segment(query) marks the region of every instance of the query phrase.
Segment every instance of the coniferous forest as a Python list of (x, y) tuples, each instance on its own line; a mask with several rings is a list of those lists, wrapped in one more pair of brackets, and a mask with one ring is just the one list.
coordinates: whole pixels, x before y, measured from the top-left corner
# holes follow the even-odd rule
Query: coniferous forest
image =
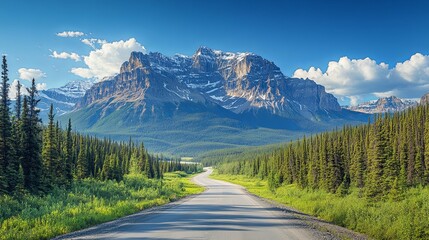
[(203, 170), (199, 164), (182, 164), (179, 159), (166, 159), (161, 156), (149, 154), (143, 143), (137, 144), (130, 139), (128, 142), (120, 142), (83, 135), (72, 131), (72, 124), (69, 120), (64, 130), (56, 120), (51, 104), (47, 124), (43, 125), (39, 117), (38, 101), (38, 93), (35, 80), (32, 80), (31, 87), (27, 89), (28, 95), (21, 94), (23, 85), (17, 84), (15, 106), (10, 106), (8, 68), (6, 59), (4, 55), (2, 61), (0, 108), (0, 234), (2, 239), (46, 239), (78, 229), (114, 219), (153, 206), (164, 204), (177, 198), (202, 191), (202, 189), (190, 183), (186, 175)]
[(221, 173), (255, 176), (268, 180), (270, 188), (274, 189), (283, 183), (288, 184), (294, 183), (303, 188), (320, 189), (333, 193), (340, 191), (346, 194), (349, 188), (358, 188), (363, 196), (379, 199), (389, 195), (393, 197), (409, 187), (429, 185), (429, 105), (420, 105), (420, 106), (392, 114), (379, 115), (375, 117), (374, 122), (359, 126), (346, 126), (339, 130), (302, 138), (268, 154), (263, 154), (252, 160), (246, 159), (220, 164), (219, 171)]
[(319, 217), (334, 223), (366, 234), (377, 239), (427, 239), (429, 235), (427, 218), (429, 213), (429, 205), (427, 200), (429, 195), (429, 105), (422, 104), (404, 111), (391, 114), (378, 115), (366, 125), (354, 126), (346, 126), (338, 130), (303, 138), (285, 145), (268, 153), (263, 153), (250, 157), (246, 154), (231, 156), (218, 156), (212, 159), (207, 159), (205, 164), (217, 163), (218, 179), (230, 181), (246, 186), (250, 192), (297, 208), (305, 213)]
[(102, 180), (122, 180), (124, 175), (131, 172), (144, 174), (149, 178), (162, 178), (164, 172), (181, 171), (196, 172), (198, 166), (194, 164), (181, 164), (179, 160), (165, 161), (161, 157), (149, 155), (143, 144), (136, 144), (131, 141), (127, 143), (123, 142), (119, 143), (108, 139), (101, 139), (72, 132), (72, 124), (69, 120), (66, 130), (62, 130), (59, 125), (54, 119), (53, 106), (50, 107), (48, 126), (43, 126), (38, 114), (39, 114), (36, 84), (33, 78), (31, 86), (28, 90), (29, 96), (21, 96), (21, 87), (18, 83), (14, 112), (11, 111), (9, 95), (8, 72), (6, 56), (3, 56), (2, 63), (1, 83), (0, 124), (0, 194), (13, 194), (18, 191), (23, 191), (35, 194), (48, 193), (53, 187), (69, 187), (73, 181), (88, 178), (94, 178)]

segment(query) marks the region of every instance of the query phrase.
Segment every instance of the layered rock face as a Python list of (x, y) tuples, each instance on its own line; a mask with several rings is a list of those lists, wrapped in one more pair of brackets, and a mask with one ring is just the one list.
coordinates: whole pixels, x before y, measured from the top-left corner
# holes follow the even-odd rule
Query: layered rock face
[(333, 95), (326, 93), (323, 87), (310, 80), (295, 79), (286, 77), (274, 63), (252, 53), (235, 53), (216, 51), (202, 46), (191, 56), (176, 55), (172, 57), (167, 57), (159, 53), (144, 54), (139, 52), (133, 52), (129, 60), (122, 65), (118, 75), (110, 79), (95, 84), (76, 105), (78, 109), (94, 104), (113, 105), (117, 107), (130, 102), (142, 108), (144, 112), (157, 108), (160, 104), (167, 103), (179, 104), (183, 102), (191, 102), (206, 105), (217, 105), (236, 114), (263, 111), (282, 117), (293, 118), (307, 118), (311, 119), (321, 114), (326, 114), (331, 111), (339, 112), (341, 109), (336, 99)]

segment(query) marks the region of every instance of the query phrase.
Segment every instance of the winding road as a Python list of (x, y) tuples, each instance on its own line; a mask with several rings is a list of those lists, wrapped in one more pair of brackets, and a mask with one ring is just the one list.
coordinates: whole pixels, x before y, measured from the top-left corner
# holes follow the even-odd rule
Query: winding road
[(138, 213), (109, 223), (61, 236), (56, 239), (150, 239), (154, 240), (177, 239), (189, 239), (249, 240), (304, 239), (318, 239), (325, 238), (324, 234), (309, 227), (301, 220), (297, 218), (291, 213), (285, 212), (249, 194), (240, 186), (229, 183), (208, 178), (213, 170), (209, 169), (193, 178), (194, 182), (206, 187), (206, 192), (153, 210)]

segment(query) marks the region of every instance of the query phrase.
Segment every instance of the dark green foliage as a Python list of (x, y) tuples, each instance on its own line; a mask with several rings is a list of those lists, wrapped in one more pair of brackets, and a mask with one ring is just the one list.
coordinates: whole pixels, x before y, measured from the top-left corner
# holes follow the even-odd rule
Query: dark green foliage
[(0, 104), (0, 193), (10, 192), (14, 188), (13, 183), (14, 171), (14, 167), (9, 164), (11, 159), (15, 157), (12, 146), (12, 125), (10, 117), (10, 111), (9, 104), (10, 100), (8, 95), (9, 89), (9, 82), (7, 64), (6, 58), (7, 57), (3, 56), (2, 61), (1, 83)]
[(68, 125), (68, 126), (66, 130), (66, 138), (63, 150), (64, 151), (65, 167), (64, 176), (65, 182), (65, 184), (68, 188), (71, 184), (73, 179), (72, 171), (73, 161), (72, 153), (73, 149), (72, 150), (73, 145), (72, 136), (72, 128), (71, 121), (69, 118)]
[(421, 105), (399, 113), (380, 115), (375, 117), (374, 123), (360, 126), (346, 126), (342, 129), (333, 132), (320, 134), (288, 144), (268, 153), (261, 152), (249, 158), (249, 154), (234, 155), (235, 161), (226, 156), (223, 162), (221, 156), (216, 156), (214, 161), (208, 158), (204, 161), (208, 163), (218, 163), (219, 172), (234, 175), (240, 174), (268, 180), (268, 188), (273, 191), (283, 183), (289, 184), (295, 183), (302, 188), (321, 189), (331, 193), (342, 195), (348, 194), (350, 187), (359, 189), (360, 196), (365, 196), (371, 199), (387, 199), (398, 200), (407, 188), (421, 185), (425, 186), (429, 184), (429, 105)]
[(87, 178), (122, 181), (125, 175), (130, 173), (139, 174), (148, 178), (162, 178), (165, 172), (182, 171), (189, 173), (200, 171), (202, 166), (195, 164), (183, 164), (178, 160), (173, 160), (148, 154), (142, 143), (138, 148), (131, 139), (127, 142), (116, 142), (109, 139), (101, 139), (72, 132), (71, 120), (69, 120), (65, 131), (61, 129), (58, 122), (54, 121), (53, 105), (50, 106), (49, 119), (47, 126), (43, 126), (39, 117), (39, 110), (37, 106), (39, 100), (34, 78), (31, 87), (27, 89), (29, 96), (25, 96), (21, 105), (21, 85), (18, 84), (17, 91), (16, 112), (13, 117), (9, 110), (8, 81), (6, 57), (3, 57), (0, 102), (0, 194), (22, 194), (27, 192), (33, 194), (41, 194), (48, 193), (57, 188), (71, 188), (74, 179), (81, 180)]
[[(88, 161), (89, 156), (87, 156), (86, 145), (85, 146), (83, 140), (81, 140), (80, 143), (79, 148), (79, 152), (76, 165), (76, 170), (75, 175), (76, 179), (83, 179), (88, 177), (89, 176), (89, 172), (88, 170), (89, 166)], [(109, 163), (110, 163), (110, 161), (106, 161)]]
[(21, 146), (22, 154), (22, 160), (21, 158), (24, 176), (24, 186), (30, 193), (38, 193), (44, 190), (42, 183), (42, 174), (43, 168), (41, 152), (41, 148), (42, 142), (41, 137), (42, 127), (40, 119), (38, 114), (40, 110), (36, 107), (39, 101), (37, 98), (37, 92), (35, 80), (33, 78), (31, 88), (28, 89), (29, 97), (24, 97), (22, 116), (22, 148)]
[(56, 177), (61, 178), (62, 174), (60, 170), (60, 161), (58, 149), (58, 140), (56, 134), (56, 129), (54, 123), (53, 105), (51, 103), (50, 110), (48, 116), (49, 122), (47, 127), (44, 132), (43, 141), (42, 155), (44, 168), (44, 186), (47, 190), (52, 188), (53, 180)]

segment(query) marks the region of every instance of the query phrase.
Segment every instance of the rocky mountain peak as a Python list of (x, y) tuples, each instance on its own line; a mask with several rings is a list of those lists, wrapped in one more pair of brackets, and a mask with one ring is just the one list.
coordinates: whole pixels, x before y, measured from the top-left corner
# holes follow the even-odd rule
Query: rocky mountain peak
[(426, 94), (422, 96), (420, 100), (420, 104), (429, 104), (429, 93), (426, 93)]
[(141, 52), (132, 52), (130, 56), (129, 60), (123, 63), (120, 69), (120, 73), (129, 72), (130, 72), (138, 68), (142, 68), (150, 66), (149, 56), (148, 55)]
[(205, 46), (202, 46), (198, 48), (194, 55), (195, 56), (201, 56), (201, 55), (203, 56), (214, 57), (215, 55), (214, 49), (213, 51), (212, 49)]
[(216, 56), (213, 50), (209, 48), (205, 47), (200, 47), (195, 53), (192, 58), (193, 62), (192, 67), (193, 68), (198, 71), (206, 72), (210, 72), (215, 71), (218, 66), (216, 60)]
[(229, 111), (239, 114), (251, 111), (257, 111), (261, 110), (284, 117), (299, 116), (305, 116), (311, 118), (321, 113), (326, 115), (326, 111), (341, 111), (338, 103), (333, 95), (326, 93), (323, 86), (317, 85), (314, 81), (288, 78), (284, 76), (279, 67), (272, 62), (258, 55), (251, 53), (238, 53), (224, 52), (201, 46), (191, 57), (180, 55), (168, 57), (159, 53), (145, 53), (133, 52), (128, 60), (121, 67), (120, 73), (110, 81), (98, 84), (91, 89), (77, 106), (78, 108), (86, 106), (96, 102), (139, 102), (139, 104), (157, 104), (161, 102), (179, 102), (186, 101), (215, 104)]
[(375, 104), (378, 106), (387, 107), (396, 107), (402, 104), (403, 104), (402, 100), (398, 98), (395, 96), (389, 96), (391, 97), (386, 97), (380, 98), (377, 100)]
[(418, 102), (411, 100), (404, 100), (399, 98), (395, 96), (391, 96), (387, 97), (383, 97), (376, 100), (362, 103), (355, 106), (345, 107), (350, 110), (355, 111), (366, 113), (389, 113), (393, 112), (402, 111), (410, 107), (416, 106)]

